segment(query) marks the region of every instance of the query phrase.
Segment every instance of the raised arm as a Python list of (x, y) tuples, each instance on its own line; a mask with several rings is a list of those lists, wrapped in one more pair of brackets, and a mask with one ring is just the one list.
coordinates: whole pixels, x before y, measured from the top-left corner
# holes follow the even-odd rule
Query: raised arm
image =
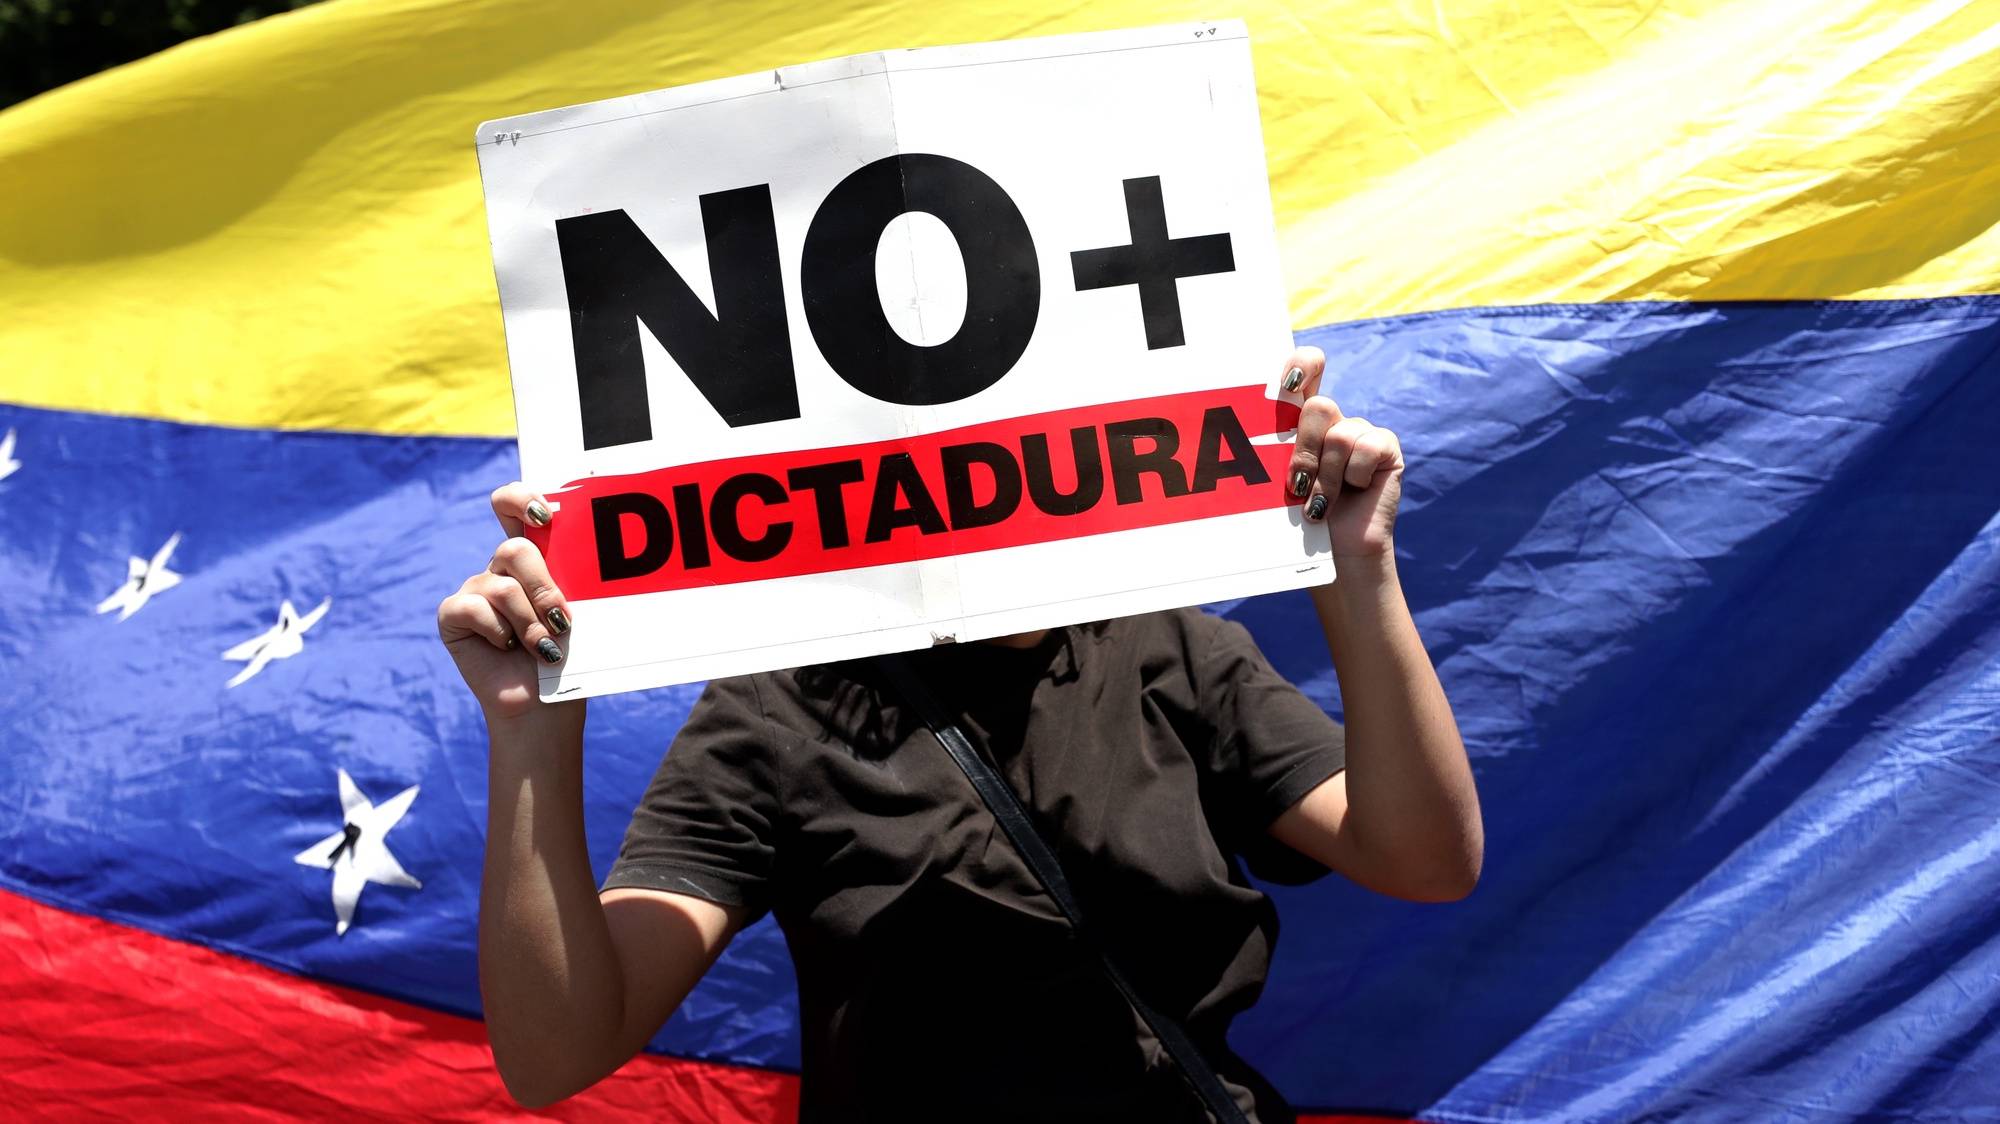
[(1373, 890), (1411, 900), (1446, 901), (1463, 897), (1475, 887), (1483, 860), (1483, 825), (1471, 771), (1451, 710), (1403, 597), (1395, 564), (1393, 529), (1405, 464), (1397, 436), (1360, 418), (1346, 418), (1332, 399), (1318, 393), (1325, 358), (1317, 349), (1305, 348), (1289, 362), (1306, 397), (1288, 483), (1307, 498), (1305, 516), (1327, 521), (1336, 567), (1336, 581), (1311, 593), (1336, 671), (1346, 720), (1347, 768), (1316, 788), (1273, 824), (1273, 836)]
[(439, 633), (484, 712), (490, 740), (488, 827), (478, 931), (481, 991), (496, 1065), (511, 1094), (526, 1106), (544, 1105), (586, 1088), (633, 1056), (674, 1010), (726, 945), (741, 921), (732, 911), (700, 899), (662, 891), (619, 889), (597, 894), (586, 845), (582, 799), (583, 702), (543, 705), (536, 698), (536, 659), (561, 658), (553, 637), (570, 630), (570, 608), (552, 581), (538, 550), (520, 534), (523, 520), (548, 518), (540, 499), (516, 483), (493, 493), (494, 510), (508, 536), (489, 565), (439, 606)]

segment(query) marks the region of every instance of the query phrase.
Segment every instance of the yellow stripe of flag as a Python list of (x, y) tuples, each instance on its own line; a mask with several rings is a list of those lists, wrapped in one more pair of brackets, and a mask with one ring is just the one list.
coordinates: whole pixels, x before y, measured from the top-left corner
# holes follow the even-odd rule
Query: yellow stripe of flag
[(1242, 15), (1254, 35), (1275, 196), (1297, 325), (1448, 307), (1548, 301), (1899, 297), (2000, 291), (2000, 3), (1720, 0), (1247, 3), (1230, 11), (1123, 0), (1032, 9), (949, 0), (922, 5), (474, 0), (338, 0), (182, 46), (0, 113), (0, 401), (243, 426), (506, 435), (513, 425), (471, 130), (484, 119), (859, 51)]

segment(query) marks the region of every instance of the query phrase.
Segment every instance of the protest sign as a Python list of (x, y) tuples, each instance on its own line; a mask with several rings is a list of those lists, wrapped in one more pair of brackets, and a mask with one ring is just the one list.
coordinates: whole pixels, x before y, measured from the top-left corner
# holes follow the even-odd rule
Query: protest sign
[(554, 523), (532, 533), (575, 611), (563, 662), (543, 670), (543, 698), (569, 698), (927, 646), (1320, 583), (1332, 577), (1324, 527), (1303, 521), (1284, 479), (1299, 398), (1277, 390), (1290, 341), (1245, 29), (1228, 22), (855, 56), (490, 122), (477, 137), (514, 385), (524, 481), (550, 496)]

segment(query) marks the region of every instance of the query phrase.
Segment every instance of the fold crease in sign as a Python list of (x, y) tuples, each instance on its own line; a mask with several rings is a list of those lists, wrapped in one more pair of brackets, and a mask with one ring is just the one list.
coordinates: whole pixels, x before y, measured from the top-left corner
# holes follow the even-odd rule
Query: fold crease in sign
[[(1276, 387), (1290, 346), (1247, 38), (1240, 23), (1211, 23), (849, 57), (486, 123), (477, 138), (507, 335), (525, 481), (550, 497), (555, 520), (533, 534), (575, 609), (563, 663), (543, 669), (543, 697), (578, 697), (971, 639), (1325, 582), (1333, 575), (1323, 526), (1305, 522), (1284, 484), (1299, 401)], [(913, 238), (906, 215), (941, 229)]]

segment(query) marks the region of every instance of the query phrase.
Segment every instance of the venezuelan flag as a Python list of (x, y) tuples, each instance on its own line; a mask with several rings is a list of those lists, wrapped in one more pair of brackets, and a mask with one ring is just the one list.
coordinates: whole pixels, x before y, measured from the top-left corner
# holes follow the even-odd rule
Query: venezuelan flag
[[(512, 1112), (483, 1048), (472, 943), (484, 794), (482, 726), (431, 630), (435, 602), (483, 562), (493, 534), (484, 493), (516, 475), (511, 406), (470, 130), (490, 118), (857, 51), (1242, 15), (1253, 32), (1280, 235), (1300, 338), (1327, 349), (1342, 405), (1401, 432), (1413, 462), (1399, 544), (1412, 603), (1464, 726), (1488, 814), (1487, 881), (1461, 905), (1415, 907), (1336, 883), (1276, 892), (1287, 930), (1264, 1001), (1238, 1024), (1237, 1045), (1302, 1107), (1441, 1121), (1989, 1119), (2000, 1097), (2000, 116), (2000, 4), (1993, 0), (1259, 1), (1229, 13), (1116, 0), (1087, 5), (336, 0), (173, 49), (0, 112), (0, 651), (6, 654), (0, 745), (0, 1075), (9, 1113), (482, 1117)], [(768, 923), (744, 934), (640, 1060), (553, 1115), (773, 1122), (794, 1113), (798, 1037), (785, 945)], [(587, 745), (589, 829), (600, 868), (694, 688), (602, 700)], [(1250, 625), (1278, 666), (1334, 712), (1340, 705), (1319, 642), (1284, 625), (1302, 606), (1282, 597), (1216, 607)]]

